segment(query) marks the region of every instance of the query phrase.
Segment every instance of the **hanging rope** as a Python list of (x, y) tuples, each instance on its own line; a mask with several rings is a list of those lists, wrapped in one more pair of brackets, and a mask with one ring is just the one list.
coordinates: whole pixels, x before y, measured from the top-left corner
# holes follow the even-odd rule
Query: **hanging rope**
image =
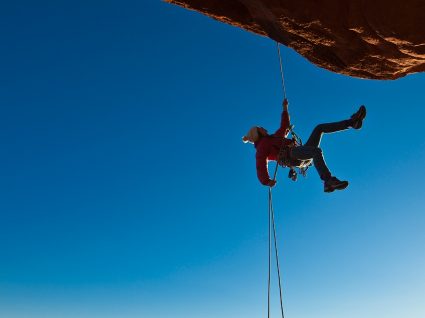
[(271, 187), (269, 187), (269, 231), (268, 229), (269, 235), (269, 244), (268, 248), (269, 252), (269, 259), (268, 268), (269, 268), (268, 275), (268, 318), (270, 318), (270, 291), (271, 257), (271, 231), (273, 231), (274, 250), (275, 252), (276, 265), (278, 277), (279, 294), (280, 300), (281, 317), (284, 318), (284, 314), (282, 288), (280, 268), (277, 240), (275, 221)]
[(287, 98), (286, 94), (286, 90), (284, 78), (283, 66), (281, 54), (280, 50), (280, 46), (279, 42), (276, 41), (277, 50), (279, 59), (280, 70), (281, 78), (281, 82), (284, 98), (285, 99)]
[[(272, 240), (271, 231), (273, 231), (274, 250), (275, 252), (276, 265), (278, 277), (279, 294), (280, 300), (281, 317), (284, 318), (282, 287), (280, 270), (279, 255), (278, 250), (276, 230), (274, 213), (272, 193), (272, 189), (273, 188), (269, 187), (268, 198), (268, 316), (266, 317), (270, 318), (270, 300), (271, 266), (271, 250)], [(277, 180), (276, 179), (278, 168), (278, 163), (276, 165), (273, 177), (273, 181)]]
[[(284, 318), (282, 287), (280, 269), (278, 248), (276, 230), (274, 212), (272, 194), (272, 189), (273, 188), (269, 187), (268, 198), (268, 310), (268, 318), (270, 318), (270, 296), (271, 274), (271, 268), (272, 238), (273, 238), (275, 255), (278, 278), (279, 293), (280, 301), (281, 317)], [(283, 69), (279, 43), (276, 42), (279, 59), (280, 69), (284, 99), (286, 99), (286, 91), (284, 79)], [(278, 168), (278, 164), (277, 162), (272, 180), (275, 181), (276, 179)], [(273, 230), (273, 237), (272, 237), (271, 233)]]
[[(276, 41), (276, 44), (279, 61), (280, 69), (281, 81), (282, 89), (284, 97), (284, 100), (287, 100), (284, 74), (283, 65), (279, 42)], [(302, 139), (295, 133), (294, 129), (294, 125), (290, 125), (289, 130), (291, 134), (293, 139), (297, 146), (302, 146), (303, 144)], [(298, 174), (300, 174), (305, 177), (308, 169), (311, 164), (311, 161), (310, 164), (300, 167), (298, 167)], [(295, 167), (290, 167), (290, 172), (288, 176), (294, 181), (298, 180), (297, 179), (297, 173), (294, 168)], [(276, 168), (277, 170), (277, 165)]]

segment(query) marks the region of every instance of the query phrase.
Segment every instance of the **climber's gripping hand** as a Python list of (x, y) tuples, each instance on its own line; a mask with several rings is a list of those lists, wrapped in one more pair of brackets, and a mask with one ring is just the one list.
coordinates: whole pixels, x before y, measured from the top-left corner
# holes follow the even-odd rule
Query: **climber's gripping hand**
[(276, 185), (276, 180), (270, 180), (267, 185), (268, 186), (272, 188), (273, 187)]
[(282, 105), (284, 110), (285, 111), (287, 112), (288, 111), (288, 107), (289, 103), (287, 99), (285, 98), (283, 101)]

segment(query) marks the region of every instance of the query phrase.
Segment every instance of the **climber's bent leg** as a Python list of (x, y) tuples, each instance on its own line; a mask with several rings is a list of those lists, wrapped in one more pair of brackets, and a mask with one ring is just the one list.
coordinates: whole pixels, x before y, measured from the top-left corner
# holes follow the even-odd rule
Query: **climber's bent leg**
[(321, 179), (325, 181), (331, 177), (331, 173), (328, 168), (324, 159), (322, 150), (317, 147), (307, 145), (303, 146), (294, 147), (291, 152), (291, 158), (301, 160), (309, 160), (313, 159), (313, 163)]
[(320, 145), (321, 139), (324, 133), (332, 133), (345, 130), (351, 127), (352, 121), (350, 120), (344, 120), (339, 122), (319, 124), (315, 127), (308, 140), (305, 144), (307, 146), (315, 147), (319, 147)]

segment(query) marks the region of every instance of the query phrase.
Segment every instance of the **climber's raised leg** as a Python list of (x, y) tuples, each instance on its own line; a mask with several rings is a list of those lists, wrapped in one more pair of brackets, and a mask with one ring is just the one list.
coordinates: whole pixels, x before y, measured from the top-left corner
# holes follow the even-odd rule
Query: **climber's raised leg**
[(323, 134), (328, 133), (332, 133), (349, 129), (349, 128), (360, 129), (363, 121), (366, 116), (366, 110), (365, 106), (361, 106), (357, 112), (352, 115), (350, 119), (337, 122), (320, 124), (315, 127), (313, 131), (305, 145), (308, 146), (319, 147)]
[(366, 108), (362, 105), (357, 112), (352, 115), (350, 119), (332, 123), (320, 124), (314, 129), (310, 137), (304, 146), (295, 147), (291, 153), (292, 158), (302, 160), (307, 160), (312, 159), (315, 167), (320, 177), (324, 182), (324, 192), (332, 192), (335, 190), (340, 190), (344, 189), (349, 185), (348, 181), (342, 181), (333, 176), (329, 170), (324, 159), (322, 150), (319, 148), (321, 140), (324, 133), (331, 133), (345, 130), (351, 127), (355, 129), (360, 129), (362, 126), (362, 122), (366, 115)]

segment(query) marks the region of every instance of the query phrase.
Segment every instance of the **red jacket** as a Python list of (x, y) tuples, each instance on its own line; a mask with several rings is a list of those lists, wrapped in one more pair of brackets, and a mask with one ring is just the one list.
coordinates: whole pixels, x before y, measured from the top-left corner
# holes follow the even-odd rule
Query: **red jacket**
[(256, 149), (256, 163), (257, 175), (259, 180), (263, 185), (267, 185), (271, 179), (268, 172), (268, 160), (276, 161), (280, 150), (283, 145), (289, 145), (292, 141), (286, 138), (289, 133), (290, 118), (288, 112), (283, 111), (281, 117), (281, 123), (280, 127), (274, 134), (261, 137), (258, 141), (254, 144)]

